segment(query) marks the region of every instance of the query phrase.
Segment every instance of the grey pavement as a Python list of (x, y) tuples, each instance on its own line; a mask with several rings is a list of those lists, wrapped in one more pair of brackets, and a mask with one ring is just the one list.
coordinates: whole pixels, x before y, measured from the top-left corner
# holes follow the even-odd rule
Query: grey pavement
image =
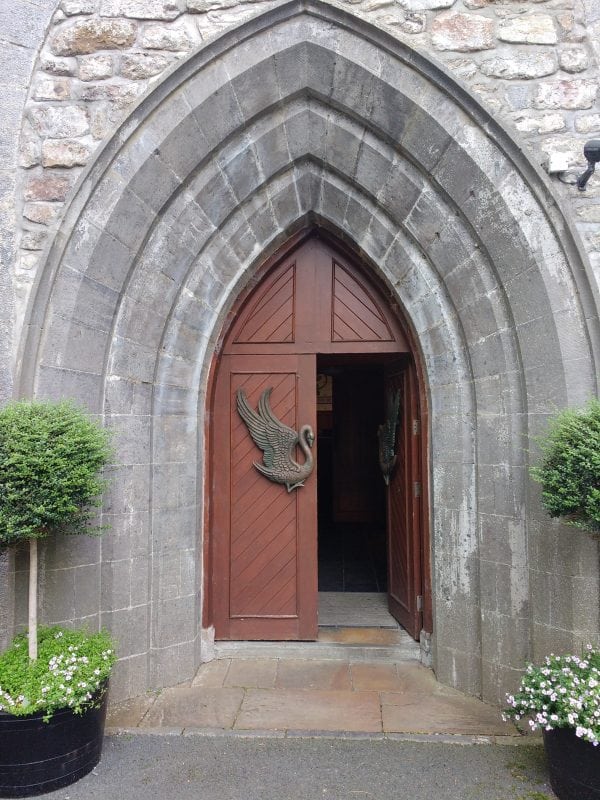
[(63, 800), (94, 800), (98, 798), (124, 798), (128, 800), (269, 800), (434, 800), (544, 800), (555, 797), (548, 786), (543, 749), (539, 743), (483, 744), (470, 737), (421, 737), (395, 738), (379, 736), (242, 735), (227, 734), (163, 735), (125, 733), (106, 737), (102, 761), (94, 771), (76, 784), (45, 796)]

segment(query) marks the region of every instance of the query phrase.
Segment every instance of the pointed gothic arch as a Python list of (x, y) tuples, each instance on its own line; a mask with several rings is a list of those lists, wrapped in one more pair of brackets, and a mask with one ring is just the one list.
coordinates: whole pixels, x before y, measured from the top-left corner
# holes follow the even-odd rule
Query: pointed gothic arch
[[(523, 441), (556, 405), (578, 402), (597, 390), (598, 332), (592, 289), (574, 234), (547, 185), (516, 143), (467, 91), (425, 57), (353, 15), (315, 0), (292, 0), (230, 31), (193, 54), (145, 97), (84, 174), (51, 249), (31, 304), (20, 359), (20, 393), (76, 397), (117, 431), (119, 467), (104, 512), (114, 530), (104, 542), (83, 543), (72, 565), (74, 581), (87, 581), (86, 618), (110, 626), (121, 640), (122, 661), (115, 692), (123, 696), (187, 679), (210, 648), (210, 632), (202, 631), (202, 551), (206, 392), (211, 362), (229, 310), (268, 254), (295, 231), (316, 221), (346, 239), (377, 274), (411, 325), (424, 367), (431, 411), (432, 594), (434, 599), (434, 663), (439, 680), (490, 700), (499, 699), (531, 652), (545, 649), (545, 593), (526, 551), (537, 546), (540, 513), (529, 497)], [(47, 570), (57, 567), (61, 553), (48, 549)], [(76, 611), (57, 601), (57, 616), (75, 617)]]

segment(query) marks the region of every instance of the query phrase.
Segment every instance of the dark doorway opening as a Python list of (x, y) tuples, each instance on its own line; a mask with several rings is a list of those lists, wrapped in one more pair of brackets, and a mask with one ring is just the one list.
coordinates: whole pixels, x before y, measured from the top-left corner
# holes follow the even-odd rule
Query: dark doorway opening
[(387, 556), (385, 486), (379, 469), (377, 430), (383, 419), (383, 365), (361, 360), (334, 360), (322, 356), (317, 363), (318, 501), (318, 583), (320, 592), (356, 592), (385, 593), (387, 589)]

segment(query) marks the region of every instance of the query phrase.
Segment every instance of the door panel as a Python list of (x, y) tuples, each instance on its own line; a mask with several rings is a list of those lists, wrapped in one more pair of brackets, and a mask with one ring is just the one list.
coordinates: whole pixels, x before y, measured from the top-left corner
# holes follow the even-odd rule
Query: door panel
[[(315, 407), (316, 381), (314, 356), (232, 356), (223, 356), (215, 413), (215, 451), (226, 456), (226, 468), (220, 470), (214, 490), (216, 516), (228, 534), (220, 536), (215, 555), (215, 574), (221, 576), (214, 598), (216, 634), (218, 638), (246, 638), (310, 639), (316, 637), (316, 477), (314, 469), (303, 487), (288, 492), (284, 485), (273, 482), (255, 468), (254, 463), (262, 464), (263, 452), (254, 444), (247, 427), (237, 411), (236, 394), (239, 388), (245, 391), (250, 407), (256, 410), (262, 391), (272, 387), (270, 402), (273, 413), (281, 422), (296, 430), (308, 423), (316, 430)], [(304, 459), (298, 447), (296, 458), (300, 464)]]
[(400, 390), (399, 422), (396, 433), (396, 464), (387, 489), (388, 561), (388, 605), (390, 612), (413, 637), (418, 639), (422, 624), (422, 616), (417, 599), (421, 592), (420, 494), (420, 459), (418, 409), (414, 369), (411, 363), (396, 362), (386, 369), (385, 384), (385, 394)]
[(338, 263), (334, 262), (333, 269), (331, 340), (335, 342), (394, 342), (394, 337), (383, 313), (371, 295), (356, 277)]

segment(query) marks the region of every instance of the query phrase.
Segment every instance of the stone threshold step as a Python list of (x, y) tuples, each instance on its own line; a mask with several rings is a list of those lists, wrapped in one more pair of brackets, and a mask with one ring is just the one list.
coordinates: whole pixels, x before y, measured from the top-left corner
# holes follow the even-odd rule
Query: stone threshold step
[(214, 655), (216, 659), (283, 659), (328, 660), (358, 662), (380, 662), (395, 663), (405, 661), (420, 661), (420, 649), (418, 643), (407, 637), (407, 641), (393, 645), (373, 645), (319, 642), (232, 642), (220, 641), (215, 643)]

